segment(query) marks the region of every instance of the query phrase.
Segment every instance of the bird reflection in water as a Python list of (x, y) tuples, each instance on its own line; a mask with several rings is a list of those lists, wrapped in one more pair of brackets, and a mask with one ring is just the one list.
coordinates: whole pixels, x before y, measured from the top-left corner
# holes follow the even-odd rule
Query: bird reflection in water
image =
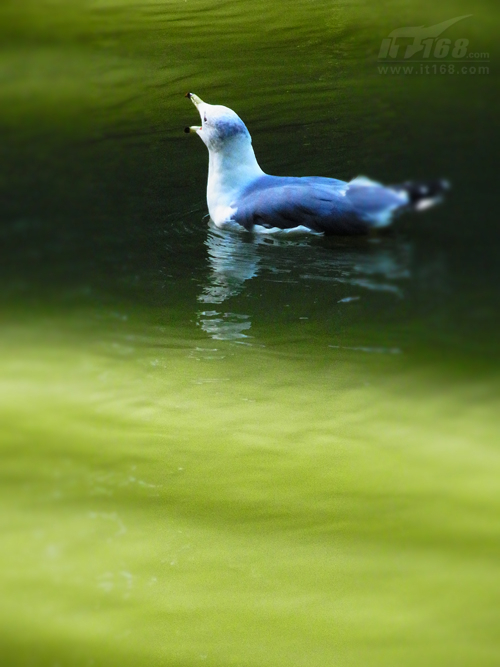
[(205, 244), (208, 250), (208, 255), (211, 272), (210, 279), (210, 284), (205, 287), (202, 293), (198, 298), (199, 302), (217, 304), (222, 303), (229, 298), (240, 293), (245, 282), (257, 275), (259, 262), (259, 258), (254, 237), (248, 234), (234, 233), (224, 233), (210, 229)]
[(271, 290), (269, 283), (284, 283), (288, 312), (300, 309), (314, 301), (314, 293), (320, 293), (324, 302), (326, 297), (333, 303), (348, 303), (361, 301), (364, 305), (378, 293), (385, 293), (394, 299), (402, 300), (409, 279), (412, 252), (410, 244), (393, 238), (355, 239), (332, 240), (315, 237), (280, 238), (230, 232), (223, 232), (212, 228), (208, 230), (206, 242), (210, 272), (207, 282), (197, 300), (207, 307), (198, 312), (198, 324), (212, 339), (251, 344), (252, 312), (241, 313), (241, 297), (232, 311), (221, 308), (221, 304), (242, 295), (248, 282), (253, 279), (264, 284), (258, 301), (269, 301), (269, 310), (281, 311), (285, 304), (276, 304), (276, 289)]
[[(198, 297), (199, 302), (207, 304), (220, 304), (241, 292), (245, 282), (258, 274), (259, 257), (254, 237), (247, 235), (222, 233), (215, 229), (209, 229), (206, 242), (210, 271), (209, 282)], [(220, 312), (215, 309), (202, 311), (198, 313), (199, 326), (212, 338), (218, 340), (241, 340), (249, 337), (247, 332), (251, 326), (250, 315), (228, 312)]]

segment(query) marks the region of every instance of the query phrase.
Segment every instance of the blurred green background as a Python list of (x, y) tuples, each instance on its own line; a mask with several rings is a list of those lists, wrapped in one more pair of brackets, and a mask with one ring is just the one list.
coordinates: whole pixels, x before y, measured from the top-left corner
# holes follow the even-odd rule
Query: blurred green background
[[(498, 358), (499, 234), (497, 207), (498, 133), (498, 10), (496, 2), (298, 2), (66, 0), (0, 0), (0, 204), (2, 345), (0, 349), (1, 470), (0, 649), (3, 665), (24, 667), (108, 665), (223, 666), (499, 665), (500, 657)], [(279, 175), (369, 176), (392, 184), (412, 178), (447, 177), (454, 186), (442, 207), (398, 219), (391, 234), (377, 238), (286, 241), (218, 233), (207, 226), (205, 197), (207, 154), (198, 138), (183, 135), (183, 127), (197, 122), (195, 108), (183, 97), (187, 90), (236, 110), (249, 127), (262, 169)], [(468, 13), (445, 36), (469, 39), (469, 52), (489, 54), (488, 74), (383, 74), (377, 61), (381, 40), (397, 27), (435, 24)]]

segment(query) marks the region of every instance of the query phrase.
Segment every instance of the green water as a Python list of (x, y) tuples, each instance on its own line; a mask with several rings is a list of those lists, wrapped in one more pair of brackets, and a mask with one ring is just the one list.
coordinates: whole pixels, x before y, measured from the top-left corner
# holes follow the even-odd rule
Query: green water
[[(66, 667), (94, 665), (237, 666), (494, 666), (500, 661), (499, 444), (497, 147), (498, 85), (493, 2), (384, 2), (376, 7), (364, 2), (163, 2), (17, 0), (0, 2), (0, 143), (1, 331), (0, 372), (1, 448), (0, 650), (2, 666)], [(182, 95), (188, 90), (236, 109), (248, 124), (261, 165), (268, 173), (349, 177), (362, 173), (389, 182), (446, 175), (454, 185), (445, 205), (398, 221), (394, 232), (381, 238), (283, 241), (217, 233), (207, 226), (205, 197), (207, 152), (197, 137), (185, 137), (182, 127), (196, 122), (196, 111)], [(472, 12), (474, 17), (450, 30), (451, 38), (468, 37), (473, 49), (491, 54), (489, 76), (383, 76), (376, 71), (380, 40), (397, 27), (435, 23)]]

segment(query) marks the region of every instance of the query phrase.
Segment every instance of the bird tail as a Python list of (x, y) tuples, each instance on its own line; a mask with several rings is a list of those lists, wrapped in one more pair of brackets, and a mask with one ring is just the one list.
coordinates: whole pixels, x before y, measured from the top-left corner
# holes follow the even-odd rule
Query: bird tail
[(450, 183), (444, 179), (430, 181), (409, 181), (402, 184), (387, 186), (391, 189), (399, 193), (404, 192), (408, 195), (408, 203), (409, 207), (415, 210), (423, 210), (437, 204), (442, 201), (443, 195), (450, 187)]

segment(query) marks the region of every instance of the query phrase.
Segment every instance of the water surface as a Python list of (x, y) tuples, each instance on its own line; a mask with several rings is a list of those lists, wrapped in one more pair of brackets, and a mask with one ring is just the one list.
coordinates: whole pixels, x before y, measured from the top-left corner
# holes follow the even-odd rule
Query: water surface
[[(0, 99), (1, 282), (2, 539), (0, 605), (2, 654), (7, 665), (318, 665), (498, 665), (499, 529), (498, 368), (498, 228), (495, 204), (497, 91), (492, 22), (494, 4), (388, 2), (378, 9), (366, 3), (258, 3), (82, 1), (72, 3), (15, 1), (1, 4)], [(206, 150), (197, 137), (185, 137), (183, 127), (196, 121), (195, 110), (182, 95), (188, 90), (235, 109), (248, 124), (262, 168), (271, 173), (351, 178), (361, 173), (388, 182), (446, 175), (454, 184), (447, 203), (424, 214), (400, 218), (391, 234), (365, 239), (277, 239), (218, 233), (207, 224), (205, 200)], [(398, 26), (430, 24), (474, 11), (474, 17), (450, 36), (467, 38), (492, 56), (491, 73), (483, 78), (379, 76), (376, 61), (381, 39)]]

